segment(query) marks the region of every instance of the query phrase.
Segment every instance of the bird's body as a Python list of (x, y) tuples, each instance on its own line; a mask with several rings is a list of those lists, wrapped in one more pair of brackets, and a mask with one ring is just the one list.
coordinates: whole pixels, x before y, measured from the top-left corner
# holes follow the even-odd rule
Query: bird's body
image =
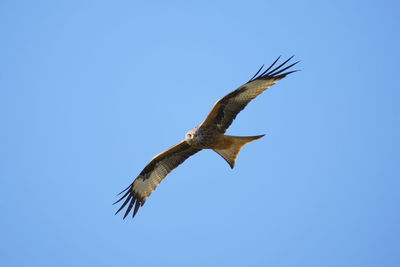
[(273, 70), (269, 71), (279, 59), (279, 58), (266, 70), (262, 74), (258, 75), (262, 68), (245, 84), (230, 93), (216, 103), (203, 123), (187, 132), (184, 140), (172, 147), (154, 157), (146, 167), (142, 171), (132, 184), (124, 190), (125, 194), (114, 204), (126, 198), (124, 202), (116, 214), (129, 203), (127, 211), (125, 213), (124, 218), (129, 214), (130, 210), (134, 207), (133, 217), (148, 197), (167, 175), (171, 171), (178, 166), (189, 157), (203, 149), (212, 149), (220, 155), (227, 161), (231, 168), (234, 168), (236, 159), (242, 147), (246, 144), (264, 136), (265, 135), (249, 136), (244, 137), (225, 135), (226, 131), (240, 111), (244, 109), (249, 102), (278, 81), (294, 71), (281, 73), (299, 62), (296, 62), (282, 69), (281, 69), (292, 57)]
[(264, 135), (244, 137), (226, 135), (218, 131), (215, 126), (206, 124), (198, 126), (189, 131), (186, 135), (185, 140), (190, 146), (196, 149), (211, 149), (219, 154), (227, 161), (229, 165), (233, 168), (238, 154), (243, 146), (247, 143), (263, 137)]

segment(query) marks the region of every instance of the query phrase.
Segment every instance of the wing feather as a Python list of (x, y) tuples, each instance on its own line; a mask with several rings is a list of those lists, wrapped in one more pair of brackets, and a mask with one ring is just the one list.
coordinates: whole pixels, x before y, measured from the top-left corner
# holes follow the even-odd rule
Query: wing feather
[(192, 147), (184, 141), (181, 142), (154, 157), (146, 167), (142, 171), (132, 184), (119, 194), (125, 193), (119, 200), (114, 203), (115, 204), (125, 199), (125, 200), (115, 214), (119, 213), (129, 202), (128, 207), (124, 215), (124, 219), (128, 215), (134, 206), (134, 210), (132, 216), (133, 217), (135, 216), (138, 210), (145, 202), (150, 195), (155, 189), (170, 172), (191, 156), (201, 150)]
[(225, 133), (240, 111), (246, 107), (248, 103), (281, 79), (298, 70), (281, 73), (297, 64), (298, 61), (293, 63), (288, 66), (284, 66), (294, 57), (292, 56), (281, 64), (270, 71), (271, 68), (277, 63), (280, 58), (279, 57), (264, 71), (259, 75), (263, 67), (263, 65), (252, 78), (246, 83), (216, 102), (211, 111), (201, 126), (204, 127), (209, 127), (216, 128), (221, 133)]

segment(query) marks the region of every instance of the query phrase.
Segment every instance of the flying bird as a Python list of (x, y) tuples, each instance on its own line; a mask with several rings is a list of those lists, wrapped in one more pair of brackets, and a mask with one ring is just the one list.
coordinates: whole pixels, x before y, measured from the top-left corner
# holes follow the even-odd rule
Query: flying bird
[(211, 149), (224, 158), (231, 168), (234, 168), (236, 159), (242, 147), (246, 144), (264, 136), (265, 135), (249, 136), (243, 137), (226, 135), (224, 134), (240, 111), (244, 109), (248, 103), (277, 82), (297, 70), (292, 70), (285, 72), (300, 61), (295, 62), (287, 66), (287, 63), (294, 57), (292, 56), (277, 67), (273, 68), (280, 58), (279, 56), (267, 69), (262, 72), (264, 65), (260, 68), (254, 76), (246, 83), (216, 102), (211, 111), (201, 125), (195, 127), (186, 133), (184, 140), (174, 146), (155, 156), (128, 187), (119, 194), (123, 194), (121, 198), (113, 204), (115, 204), (125, 199), (123, 203), (115, 214), (119, 212), (126, 206), (128, 206), (123, 218), (127, 216), (134, 206), (132, 218), (135, 216), (138, 210), (146, 201), (149, 196), (161, 182), (171, 171), (182, 163), (188, 158), (203, 149)]

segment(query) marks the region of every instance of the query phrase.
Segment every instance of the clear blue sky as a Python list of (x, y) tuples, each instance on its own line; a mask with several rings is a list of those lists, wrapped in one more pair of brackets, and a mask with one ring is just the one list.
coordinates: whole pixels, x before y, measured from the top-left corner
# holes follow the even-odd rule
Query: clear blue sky
[[(354, 266), (400, 266), (400, 159), (399, 12), (398, 1), (178, 1), (0, 1), (0, 53), (1, 167), (0, 193), (1, 221), (0, 266), (303, 266), (307, 267)], [(202, 122), (215, 101), (247, 81), (263, 63), (269, 64), (279, 55), (288, 57), (294, 54), (302, 71), (285, 78), (250, 104), (237, 118), (227, 133), (234, 135), (267, 135), (243, 149), (233, 170), (213, 151), (204, 151), (192, 157), (171, 173), (150, 197), (133, 220), (114, 215), (116, 195), (132, 181), (153, 156), (180, 141), (188, 130)]]

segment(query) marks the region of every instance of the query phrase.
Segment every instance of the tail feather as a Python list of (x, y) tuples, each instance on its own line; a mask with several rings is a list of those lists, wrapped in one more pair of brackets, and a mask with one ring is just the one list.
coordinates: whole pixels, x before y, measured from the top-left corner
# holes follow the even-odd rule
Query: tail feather
[(248, 143), (258, 139), (264, 136), (265, 135), (251, 136), (242, 137), (236, 136), (231, 136), (225, 135), (225, 143), (228, 144), (226, 147), (220, 148), (214, 148), (213, 150), (225, 159), (232, 169), (234, 168), (235, 162), (240, 151), (243, 146)]

